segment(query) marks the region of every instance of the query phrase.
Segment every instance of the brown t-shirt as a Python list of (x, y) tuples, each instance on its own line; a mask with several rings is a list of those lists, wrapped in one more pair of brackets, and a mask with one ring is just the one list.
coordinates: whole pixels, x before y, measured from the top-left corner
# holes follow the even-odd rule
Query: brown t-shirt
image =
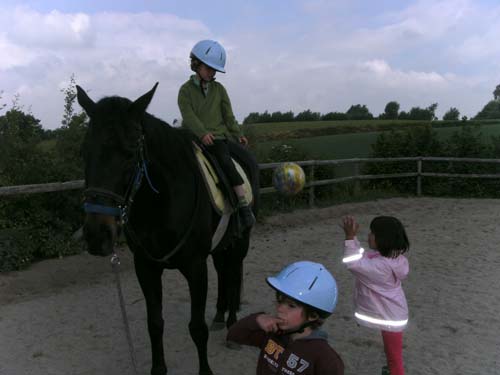
[(241, 344), (255, 346), (261, 348), (256, 371), (256, 375), (344, 375), (344, 365), (342, 359), (328, 343), (326, 333), (316, 329), (309, 336), (292, 341), (287, 335), (268, 334), (259, 327), (256, 321), (257, 314), (252, 314), (234, 324), (228, 331), (227, 340)]

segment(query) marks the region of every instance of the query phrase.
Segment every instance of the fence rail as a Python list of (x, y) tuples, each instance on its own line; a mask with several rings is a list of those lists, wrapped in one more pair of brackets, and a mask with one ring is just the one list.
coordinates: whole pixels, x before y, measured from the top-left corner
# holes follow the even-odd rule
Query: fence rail
[[(423, 172), (423, 162), (458, 162), (473, 163), (500, 164), (500, 159), (467, 158), (447, 157), (402, 157), (398, 158), (360, 158), (329, 160), (319, 160), (297, 161), (300, 166), (306, 166), (310, 167), (305, 187), (309, 189), (309, 205), (313, 207), (315, 198), (315, 187), (328, 185), (350, 181), (354, 181), (378, 179), (386, 179), (412, 177), (416, 178), (416, 192), (417, 196), (422, 196), (422, 177), (428, 177), (451, 178), (473, 178), (500, 179), (500, 174), (467, 174), (437, 173)], [(395, 162), (412, 162), (416, 162), (416, 171), (407, 173), (365, 175), (359, 174), (359, 163), (366, 163)], [(323, 180), (314, 180), (315, 167), (329, 165), (342, 165), (344, 164), (353, 164), (353, 174), (349, 176)], [(258, 165), (261, 170), (275, 168), (282, 163), (267, 163)], [(263, 194), (275, 192), (276, 191), (273, 186), (260, 188), (260, 193)]]
[[(455, 162), (500, 164), (500, 159), (493, 159), (442, 157), (402, 157), (400, 158), (361, 158), (330, 160), (319, 160), (297, 161), (296, 163), (303, 167), (310, 167), (305, 187), (309, 189), (309, 204), (314, 206), (315, 194), (315, 187), (329, 185), (351, 181), (399, 178), (416, 177), (416, 193), (419, 197), (422, 193), (422, 178), (426, 177), (455, 178), (472, 178), (493, 179), (500, 178), (500, 174), (467, 174), (435, 173), (423, 172), (423, 162)], [(84, 186), (84, 180), (76, 180), (74, 181), (2, 187), (0, 187), (0, 197), (5, 196), (13, 196), (25, 194), (30, 194), (82, 189)], [(366, 163), (397, 162), (409, 162), (416, 161), (416, 171), (407, 173), (365, 175), (359, 174), (359, 163)], [(315, 180), (314, 176), (316, 167), (328, 165), (342, 165), (344, 164), (352, 164), (354, 173), (350, 176), (321, 180)], [(282, 163), (266, 163), (259, 165), (259, 169), (263, 170), (275, 168)], [(265, 194), (275, 192), (274, 187), (260, 187), (260, 193)]]

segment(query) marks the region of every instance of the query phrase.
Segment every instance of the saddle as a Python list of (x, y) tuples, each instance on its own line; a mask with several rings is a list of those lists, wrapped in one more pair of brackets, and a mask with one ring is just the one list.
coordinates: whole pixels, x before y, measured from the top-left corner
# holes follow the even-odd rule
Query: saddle
[[(208, 192), (209, 198), (213, 208), (220, 217), (219, 223), (212, 239), (212, 250), (215, 248), (222, 238), (228, 226), (230, 217), (237, 209), (238, 204), (238, 200), (232, 187), (219, 165), (213, 156), (203, 149), (197, 144), (193, 142), (193, 148), (202, 177)], [(238, 172), (242, 178), (245, 189), (245, 197), (247, 201), (251, 203), (253, 199), (252, 187), (249, 179), (242, 167), (233, 157), (232, 160)]]

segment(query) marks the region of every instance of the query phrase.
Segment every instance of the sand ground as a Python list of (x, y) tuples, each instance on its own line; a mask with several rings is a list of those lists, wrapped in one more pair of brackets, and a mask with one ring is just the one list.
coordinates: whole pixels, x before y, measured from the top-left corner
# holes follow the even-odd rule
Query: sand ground
[[(410, 274), (404, 285), (410, 309), (410, 323), (404, 338), (405, 366), (409, 375), (491, 375), (500, 374), (500, 200), (421, 198), (395, 198), (362, 203), (344, 204), (321, 209), (303, 210), (268, 218), (254, 229), (250, 251), (245, 263), (245, 284), (241, 316), (257, 311), (273, 311), (273, 294), (263, 279), (293, 261), (305, 259), (323, 262), (337, 278), (340, 294), (337, 309), (324, 327), (329, 334), (331, 344), (344, 359), (347, 374), (379, 374), (384, 358), (380, 335), (377, 331), (358, 327), (352, 319), (352, 295), (353, 279), (341, 263), (343, 233), (338, 225), (343, 215), (353, 214), (361, 224), (360, 239), (366, 243), (368, 224), (375, 215), (396, 215), (406, 225), (411, 242), (410, 259)], [(108, 259), (82, 255), (37, 263), (25, 271), (0, 274), (0, 375), (133, 375), (123, 329), (116, 290)], [(197, 364), (195, 348), (188, 334), (189, 301), (186, 283), (178, 271), (166, 271), (163, 276), (164, 286), (166, 357), (170, 375), (197, 374)], [(144, 301), (133, 271), (129, 251), (119, 250), (122, 261), (122, 282), (140, 374), (149, 374), (150, 352), (146, 326)], [(211, 333), (209, 344), (209, 359), (215, 374), (251, 375), (255, 373), (257, 349), (245, 347), (240, 350), (231, 350), (225, 347), (225, 330)], [(206, 316), (208, 322), (213, 318), (215, 307), (215, 270), (209, 260), (209, 292)]]

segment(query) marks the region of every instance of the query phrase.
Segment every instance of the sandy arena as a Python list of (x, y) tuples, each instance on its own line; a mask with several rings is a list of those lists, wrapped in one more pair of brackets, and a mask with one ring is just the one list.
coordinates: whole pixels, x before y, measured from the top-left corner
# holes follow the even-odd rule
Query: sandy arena
[[(343, 358), (347, 375), (378, 375), (385, 361), (380, 332), (356, 326), (352, 318), (352, 295), (353, 279), (341, 263), (343, 234), (339, 224), (343, 215), (352, 214), (361, 223), (360, 238), (365, 245), (370, 220), (377, 215), (395, 215), (405, 224), (410, 240), (410, 275), (404, 284), (410, 311), (410, 322), (404, 337), (405, 367), (409, 375), (499, 375), (500, 368), (500, 200), (487, 199), (395, 198), (362, 203), (344, 204), (322, 209), (302, 210), (267, 218), (255, 228), (249, 253), (245, 263), (245, 281), (241, 317), (256, 311), (272, 311), (274, 294), (267, 286), (264, 279), (292, 261), (305, 259), (322, 262), (331, 270), (339, 285), (339, 305), (324, 327), (330, 336), (331, 344)], [(0, 375), (124, 375), (133, 374), (118, 303), (117, 292), (108, 258), (97, 258), (86, 254), (41, 262), (24, 271), (0, 274)], [(178, 271), (166, 271), (163, 275), (166, 361), (171, 375), (197, 374), (197, 357), (194, 345), (188, 333), (189, 303), (187, 284)], [(122, 281), (140, 374), (147, 375), (150, 369), (150, 352), (144, 301), (133, 270), (129, 250), (122, 250)], [(225, 330), (211, 333), (209, 344), (209, 361), (216, 375), (254, 375), (258, 349), (246, 347), (233, 351), (225, 346)], [(216, 283), (215, 270), (209, 260), (209, 290), (206, 317), (209, 324), (214, 314)]]

